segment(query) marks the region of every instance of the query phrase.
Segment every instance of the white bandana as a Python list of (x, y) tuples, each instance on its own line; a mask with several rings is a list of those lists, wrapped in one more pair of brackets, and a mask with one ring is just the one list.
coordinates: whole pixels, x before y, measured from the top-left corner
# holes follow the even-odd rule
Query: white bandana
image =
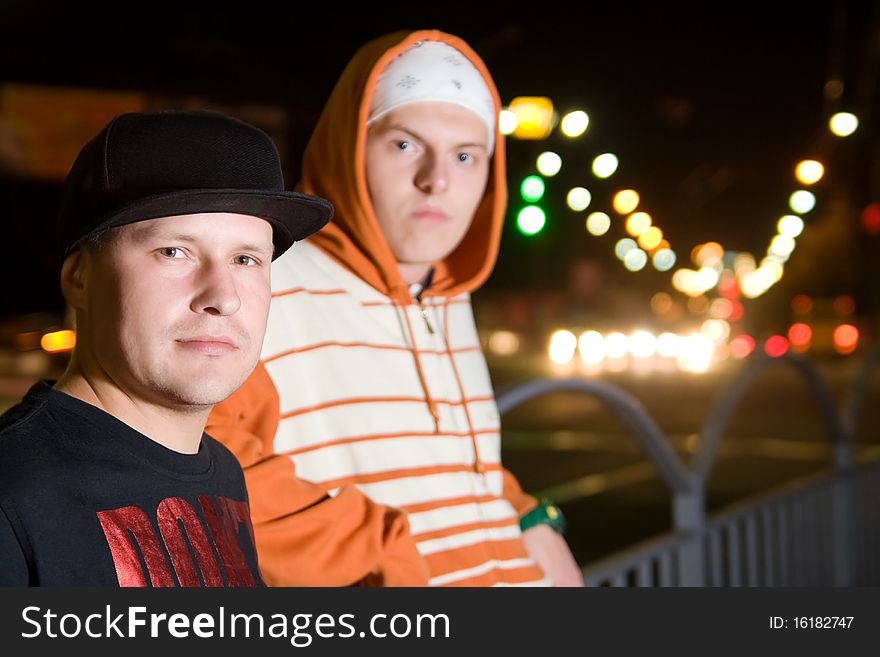
[(452, 46), (438, 41), (420, 41), (389, 63), (378, 79), (372, 100), (368, 126), (392, 110), (407, 104), (430, 102), (443, 102), (458, 105), (475, 113), (487, 125), (489, 153), (493, 152), (497, 119), (493, 98), (485, 81), (479, 71), (465, 56)]

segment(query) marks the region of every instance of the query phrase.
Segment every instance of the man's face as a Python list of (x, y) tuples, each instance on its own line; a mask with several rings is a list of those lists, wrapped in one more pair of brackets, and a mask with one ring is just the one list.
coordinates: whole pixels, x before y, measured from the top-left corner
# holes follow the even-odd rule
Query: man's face
[(456, 248), (466, 233), (485, 191), (489, 171), (488, 134), (486, 125), (476, 114), (462, 107), (446, 103), (420, 103), (401, 107), (390, 112), (369, 128), (366, 145), (366, 176), (373, 206), (380, 226), (398, 262), (409, 265), (430, 265), (445, 258)]
[(85, 252), (85, 306), (79, 316), (85, 321), (79, 332), (86, 343), (77, 345), (78, 354), (84, 351), (117, 387), (133, 398), (176, 409), (205, 407), (222, 401), (239, 387), (257, 363), (264, 335), (270, 299), (270, 267), (273, 251), (271, 224), (257, 217), (235, 214), (215, 213), (177, 216), (139, 222), (115, 229), (105, 246)]

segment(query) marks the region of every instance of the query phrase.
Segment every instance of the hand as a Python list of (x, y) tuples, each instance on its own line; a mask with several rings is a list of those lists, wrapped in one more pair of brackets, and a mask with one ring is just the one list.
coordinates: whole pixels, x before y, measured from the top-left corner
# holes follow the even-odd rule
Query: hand
[(523, 534), (523, 541), (528, 552), (556, 587), (584, 587), (583, 575), (570, 550), (564, 538), (549, 526), (545, 524), (540, 524), (527, 529)]

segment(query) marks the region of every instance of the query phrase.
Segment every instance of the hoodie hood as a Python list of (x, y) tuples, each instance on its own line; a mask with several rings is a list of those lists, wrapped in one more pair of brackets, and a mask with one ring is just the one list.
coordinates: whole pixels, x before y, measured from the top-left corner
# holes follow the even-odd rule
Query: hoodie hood
[[(500, 109), (500, 97), (485, 64), (462, 39), (436, 30), (391, 33), (366, 44), (353, 57), (334, 88), (305, 151), (302, 170), (303, 176), (297, 190), (329, 199), (335, 208), (335, 218), (323, 229), (308, 239), (373, 287), (386, 294), (399, 304), (412, 303), (409, 287), (400, 274), (395, 257), (381, 231), (370, 198), (365, 172), (365, 148), (370, 105), (378, 76), (393, 59), (419, 41), (440, 41), (455, 48), (471, 61), (483, 77), (492, 95), (497, 113)], [(443, 261), (436, 263), (432, 283), (423, 295), (450, 297), (477, 289), (489, 277), (496, 260), (506, 202), (505, 157), (504, 142), (496, 126), (495, 145), (485, 194), (461, 243)]]

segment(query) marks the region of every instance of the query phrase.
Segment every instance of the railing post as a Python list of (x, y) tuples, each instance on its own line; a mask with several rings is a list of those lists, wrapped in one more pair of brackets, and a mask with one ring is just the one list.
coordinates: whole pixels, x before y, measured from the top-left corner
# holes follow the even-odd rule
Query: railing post
[(673, 520), (675, 528), (682, 536), (682, 542), (679, 551), (679, 585), (686, 586), (700, 587), (705, 585), (705, 569), (703, 543), (705, 528), (705, 496), (702, 478), (694, 473), (689, 473), (691, 484), (687, 490), (675, 492), (673, 496)]

